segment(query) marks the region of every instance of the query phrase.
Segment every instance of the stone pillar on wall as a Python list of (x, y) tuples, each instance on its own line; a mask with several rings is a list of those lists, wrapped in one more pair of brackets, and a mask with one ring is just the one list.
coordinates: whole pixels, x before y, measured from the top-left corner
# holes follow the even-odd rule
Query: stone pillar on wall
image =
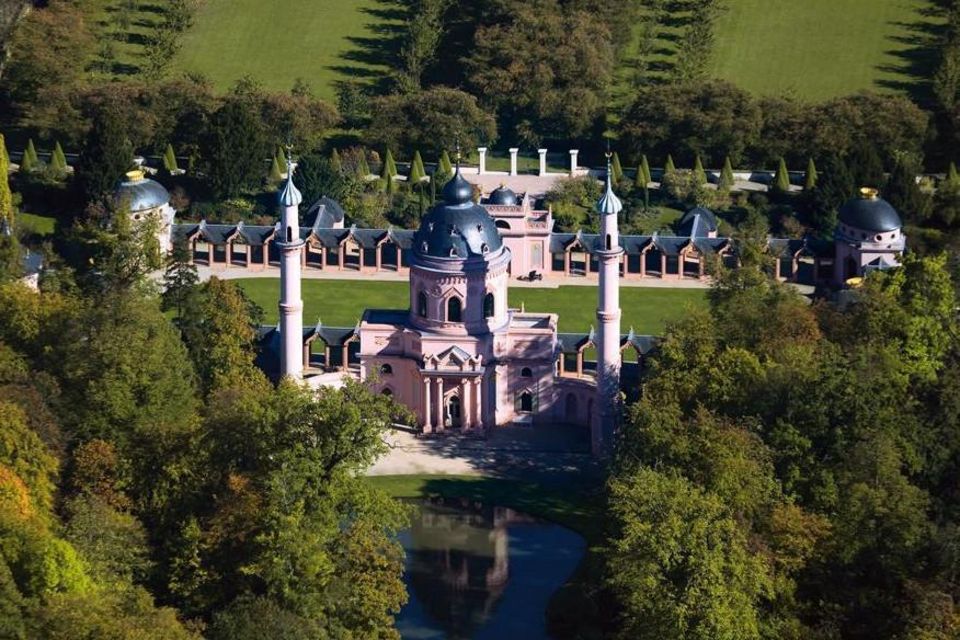
[(474, 410), (475, 414), (474, 423), (476, 427), (483, 428), (484, 424), (483, 417), (483, 401), (482, 390), (483, 388), (482, 377), (479, 377), (474, 380)]
[(578, 149), (572, 149), (569, 151), (570, 157), (570, 175), (571, 177), (575, 176), (578, 164)]
[(431, 388), (432, 380), (426, 376), (423, 380), (424, 389), (423, 396), (423, 429), (424, 433), (430, 433), (433, 431), (433, 427), (431, 419)]
[(510, 175), (514, 176), (518, 175), (518, 156), (519, 148), (509, 148), (510, 158)]
[(478, 147), (479, 163), (478, 174), (483, 176), (486, 172), (486, 159), (487, 147)]
[(445, 425), (444, 416), (444, 381), (442, 377), (439, 377), (434, 380), (436, 380), (437, 386), (435, 398), (435, 423), (438, 430), (442, 431)]
[(539, 159), (539, 176), (545, 176), (547, 172), (547, 163), (546, 156), (548, 149), (542, 148), (538, 149)]

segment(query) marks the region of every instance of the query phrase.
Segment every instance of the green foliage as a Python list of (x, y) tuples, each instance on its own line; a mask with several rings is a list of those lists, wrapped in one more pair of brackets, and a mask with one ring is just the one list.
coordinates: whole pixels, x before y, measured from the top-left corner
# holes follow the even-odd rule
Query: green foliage
[(638, 166), (635, 181), (635, 186), (641, 189), (645, 189), (652, 180), (649, 163), (646, 155), (645, 154), (641, 156), (641, 160)]
[[(248, 384), (261, 384), (264, 380), (261, 372), (254, 367), (256, 329), (262, 320), (262, 311), (246, 297), (242, 290), (231, 281), (212, 277), (187, 295), (179, 320), (180, 327), (200, 382), (201, 389), (206, 393), (217, 389), (231, 387), (244, 387)], [(219, 336), (217, 340), (210, 340), (211, 335)]]
[(790, 182), (789, 173), (784, 159), (780, 158), (777, 169), (775, 173), (771, 187), (773, 192), (783, 194), (788, 193), (790, 188)]
[[(353, 200), (362, 188), (363, 182), (361, 178), (352, 176), (348, 173), (337, 170), (332, 161), (319, 154), (308, 154), (301, 158), (294, 175), (294, 182), (303, 195), (304, 201), (312, 204), (324, 195), (337, 200), (349, 209)], [(359, 172), (364, 176), (370, 172), (362, 155)]]
[(337, 149), (333, 148), (330, 155), (330, 162), (331, 166), (334, 170), (338, 172), (342, 172), (342, 161), (339, 153)]
[(9, 169), (9, 159), (6, 151), (4, 139), (2, 134), (0, 134), (0, 220), (6, 221), (8, 225), (14, 224), (14, 211), (12, 193), (10, 188), (8, 175)]
[(51, 160), (50, 167), (53, 171), (55, 175), (60, 176), (65, 175), (68, 167), (65, 155), (59, 141), (57, 141), (51, 156)]
[(614, 184), (619, 183), (623, 178), (623, 171), (621, 163), (619, 157), (618, 153), (614, 151), (612, 155), (611, 164), (612, 173), (612, 177)]
[(87, 202), (102, 200), (112, 192), (117, 182), (123, 178), (132, 161), (132, 146), (127, 136), (126, 128), (120, 117), (119, 108), (114, 104), (105, 104), (94, 114), (92, 126), (83, 145), (77, 168), (77, 178)]
[(886, 181), (883, 191), (884, 198), (907, 220), (916, 224), (925, 222), (932, 213), (930, 196), (922, 191), (917, 183), (916, 177), (920, 170), (917, 164), (907, 157), (900, 157)]
[(735, 181), (731, 162), (729, 156), (726, 156), (724, 162), (720, 175), (718, 183), (718, 189), (722, 191), (729, 191), (733, 186)]
[(707, 177), (699, 153), (695, 157), (693, 172), (693, 177), (699, 184), (703, 185), (707, 183)]
[(817, 186), (818, 174), (814, 160), (811, 156), (808, 160), (807, 168), (805, 173), (804, 184), (804, 192), (810, 192)]
[(207, 180), (216, 197), (220, 198), (235, 197), (262, 180), (262, 162), (269, 152), (263, 122), (248, 101), (238, 96), (229, 98), (211, 117), (204, 147)]
[(278, 164), (281, 169), (281, 173), (285, 173), (287, 169), (288, 164), (288, 160), (284, 149), (282, 145), (278, 145), (274, 157)]
[(728, 514), (721, 499), (704, 491), (683, 477), (641, 468), (623, 480), (615, 480), (610, 487), (612, 511), (620, 533), (608, 557), (611, 588), (620, 596), (623, 609), (620, 636), (626, 638), (643, 637), (648, 634), (667, 639), (760, 638), (760, 621), (756, 601), (772, 586), (770, 572), (761, 557), (750, 552), (747, 539), (735, 520)]
[(421, 149), (429, 153), (436, 153), (449, 146), (457, 139), (464, 148), (471, 148), (495, 139), (497, 131), (494, 118), (481, 108), (474, 96), (459, 90), (447, 87), (436, 87), (413, 93), (385, 96), (374, 100), (371, 120), (366, 137), (371, 143), (389, 148), (406, 149)]
[(423, 163), (419, 150), (416, 150), (411, 162), (410, 171), (408, 178), (408, 182), (411, 186), (420, 184), (426, 176), (426, 172)]
[(283, 174), (281, 171), (280, 166), (276, 157), (271, 159), (271, 165), (269, 173), (267, 178), (269, 183), (273, 184), (277, 184), (283, 180)]
[(664, 174), (676, 172), (676, 168), (671, 154), (667, 153), (664, 169)]
[(452, 177), (453, 173), (453, 166), (449, 154), (446, 149), (443, 149), (439, 158), (438, 167), (440, 171)]
[(197, 286), (199, 279), (196, 266), (192, 263), (191, 248), (186, 242), (177, 242), (166, 259), (166, 266), (163, 281), (163, 291), (161, 301), (161, 310), (166, 311), (175, 311), (177, 319), (181, 317), (192, 296), (197, 292)]
[(58, 470), (58, 462), (38, 436), (31, 429), (22, 408), (9, 402), (0, 401), (0, 465), (22, 479), (29, 494), (31, 504), (42, 513), (47, 513), (52, 509), (55, 486)]
[(28, 143), (22, 154), (20, 168), (23, 171), (29, 173), (40, 169), (40, 163), (32, 138), (27, 141)]
[(394, 185), (394, 180), (397, 175), (397, 169), (391, 151), (387, 148), (382, 164), (380, 177), (386, 191), (392, 194)]
[(951, 161), (948, 166), (946, 177), (947, 183), (951, 185), (960, 185), (960, 174), (958, 174), (957, 168), (955, 162)]
[(178, 171), (179, 169), (176, 156), (172, 144), (167, 143), (163, 156), (163, 164), (164, 168), (168, 174), (172, 174)]

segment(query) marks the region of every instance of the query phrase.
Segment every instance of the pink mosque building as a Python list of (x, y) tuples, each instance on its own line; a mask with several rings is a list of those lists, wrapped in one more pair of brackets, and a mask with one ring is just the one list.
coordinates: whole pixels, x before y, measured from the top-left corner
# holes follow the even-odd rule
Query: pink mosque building
[[(487, 208), (473, 201), (473, 188), (457, 168), (454, 177), (443, 187), (442, 200), (423, 217), (410, 242), (410, 308), (402, 310), (366, 309), (353, 337), (358, 346), (359, 366), (355, 373), (412, 410), (425, 434), (454, 429), (477, 432), (499, 426), (545, 420), (581, 424), (590, 428), (593, 450), (599, 453), (607, 450), (619, 413), (621, 348), (618, 263), (623, 250), (619, 245), (617, 215), (622, 208), (609, 180), (598, 206), (605, 243), (599, 253), (601, 262), (596, 337), (598, 356), (596, 380), (582, 375), (566, 376), (561, 365), (563, 348), (555, 314), (531, 313), (507, 307), (511, 248), (500, 231), (506, 227), (493, 218)], [(278, 333), (281, 375), (321, 385), (328, 381), (323, 374), (311, 380), (303, 327), (300, 289), (302, 245), (299, 224), (300, 195), (290, 176), (278, 195), (281, 212), (277, 244), (281, 253), (280, 319)], [(343, 348), (342, 357), (349, 362), (350, 345)]]

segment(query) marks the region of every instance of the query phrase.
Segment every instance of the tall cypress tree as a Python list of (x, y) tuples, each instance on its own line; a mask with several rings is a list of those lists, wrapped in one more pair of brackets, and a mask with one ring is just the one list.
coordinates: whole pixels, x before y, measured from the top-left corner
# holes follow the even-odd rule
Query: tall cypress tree
[(2, 220), (12, 227), (14, 222), (14, 215), (12, 193), (9, 184), (8, 174), (9, 166), (9, 158), (5, 148), (4, 134), (0, 134), (0, 220)]
[(382, 176), (385, 171), (388, 176), (392, 178), (398, 175), (396, 164), (391, 150), (388, 148), (385, 153), (383, 163), (383, 168), (381, 174)]
[(647, 157), (645, 154), (641, 156), (641, 160), (638, 166), (635, 181), (635, 185), (639, 188), (646, 188), (651, 180), (650, 169)]
[(693, 169), (693, 174), (699, 186), (707, 183), (707, 176), (699, 154), (696, 154)]
[(811, 191), (816, 187), (818, 176), (816, 166), (813, 158), (811, 156), (808, 160), (807, 170), (805, 174), (804, 187), (804, 191), (807, 192)]
[(261, 117), (249, 101), (239, 96), (232, 96), (211, 116), (205, 148), (207, 152), (206, 171), (207, 179), (216, 198), (236, 197), (245, 189), (259, 183), (263, 176), (263, 162), (269, 153), (269, 146)]
[(946, 177), (946, 183), (951, 186), (955, 187), (960, 186), (960, 175), (957, 170), (956, 164), (952, 161), (951, 161), (948, 166)]
[(330, 157), (330, 162), (331, 166), (334, 170), (338, 172), (342, 172), (342, 161), (338, 150), (334, 147), (331, 152)]
[(671, 154), (668, 153), (666, 159), (664, 167), (664, 174), (676, 172), (676, 168)]
[(415, 151), (413, 158), (410, 164), (410, 170), (408, 178), (409, 184), (412, 186), (419, 186), (420, 183), (425, 176), (425, 172), (421, 156), (419, 151)]
[(281, 169), (281, 173), (286, 173), (288, 162), (286, 156), (285, 151), (282, 145), (278, 145), (276, 155), (275, 153), (275, 158), (278, 164)]
[(55, 172), (62, 174), (67, 171), (67, 164), (65, 155), (59, 141), (57, 141), (51, 156), (51, 165)]
[(276, 184), (283, 180), (283, 173), (280, 169), (278, 161), (276, 157), (274, 157), (271, 162), (270, 170), (268, 176), (268, 183)]
[(369, 165), (367, 161), (365, 151), (361, 151), (359, 160), (358, 162), (357, 169), (359, 176), (362, 180), (367, 180), (371, 172)]
[(445, 149), (441, 154), (439, 162), (439, 166), (442, 172), (451, 176), (453, 172), (453, 166), (448, 152)]
[(39, 167), (39, 161), (32, 138), (30, 138), (23, 152), (20, 166), (20, 170), (24, 172), (31, 172), (37, 170)]
[(100, 199), (111, 192), (117, 182), (131, 166), (133, 152), (131, 144), (126, 134), (126, 128), (116, 110), (109, 105), (104, 105), (95, 112), (92, 123), (81, 152), (77, 168), (77, 180), (88, 203)]
[(722, 168), (718, 184), (718, 189), (722, 191), (729, 191), (733, 186), (735, 182), (732, 166), (729, 156), (727, 156), (724, 161), (723, 168)]
[(785, 193), (789, 192), (790, 183), (788, 170), (784, 158), (781, 156), (774, 178), (772, 186), (773, 191), (779, 193)]
[(623, 171), (621, 163), (618, 154), (615, 150), (612, 155), (611, 163), (612, 173), (612, 177), (615, 184), (621, 181), (623, 177)]
[(178, 167), (175, 153), (172, 145), (168, 143), (163, 156), (163, 165), (168, 174), (172, 174), (178, 170)]

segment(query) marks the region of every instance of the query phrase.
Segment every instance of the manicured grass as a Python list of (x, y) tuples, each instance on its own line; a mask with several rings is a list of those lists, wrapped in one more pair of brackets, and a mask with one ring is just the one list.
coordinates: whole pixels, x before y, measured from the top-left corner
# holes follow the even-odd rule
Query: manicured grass
[(718, 21), (711, 72), (757, 94), (771, 94), (789, 91), (804, 99), (817, 100), (852, 93), (862, 89), (881, 89), (897, 83), (917, 81), (897, 70), (907, 67), (910, 51), (922, 35), (913, 25), (930, 21), (919, 12), (932, 4), (923, 0), (807, 0), (800, 2), (757, 0), (728, 0), (728, 12)]
[[(409, 305), (408, 284), (396, 282), (380, 282), (372, 280), (303, 280), (302, 287), (304, 306), (304, 323), (310, 325), (319, 317), (326, 326), (353, 326), (366, 308), (408, 309)], [(701, 289), (682, 289), (623, 287), (621, 291), (622, 324), (624, 333), (632, 326), (638, 334), (661, 334), (666, 323), (681, 317), (688, 305), (700, 306), (705, 304), (705, 292)], [(552, 312), (560, 314), (560, 331), (573, 332), (587, 332), (595, 324), (596, 288), (581, 286), (562, 286), (556, 289), (517, 287), (510, 288), (509, 302), (512, 307), (524, 306), (527, 311)], [(279, 280), (271, 278), (251, 278), (237, 280), (249, 296), (264, 309), (267, 323), (276, 323)]]
[(31, 235), (41, 237), (52, 235), (55, 231), (56, 223), (56, 218), (49, 216), (45, 216), (27, 213), (19, 213), (16, 217), (16, 223), (19, 228)]
[(227, 88), (247, 74), (271, 90), (289, 90), (297, 78), (304, 78), (320, 98), (335, 98), (334, 84), (337, 80), (356, 79), (379, 75), (394, 65), (391, 53), (380, 49), (389, 47), (392, 31), (401, 21), (397, 8), (372, 0), (288, 0), (281, 2), (266, 0), (207, 0), (200, 5), (194, 25), (184, 36), (182, 49), (174, 63), (179, 70), (200, 72), (209, 77), (219, 89)]

